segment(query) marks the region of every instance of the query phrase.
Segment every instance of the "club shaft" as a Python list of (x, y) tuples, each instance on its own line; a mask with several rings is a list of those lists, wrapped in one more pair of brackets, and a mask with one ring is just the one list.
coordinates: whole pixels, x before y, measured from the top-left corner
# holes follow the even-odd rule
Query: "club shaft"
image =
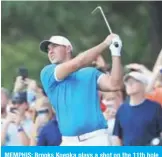
[(111, 35), (112, 31), (108, 22), (102, 9), (100, 8), (101, 13), (107, 26), (110, 33)]

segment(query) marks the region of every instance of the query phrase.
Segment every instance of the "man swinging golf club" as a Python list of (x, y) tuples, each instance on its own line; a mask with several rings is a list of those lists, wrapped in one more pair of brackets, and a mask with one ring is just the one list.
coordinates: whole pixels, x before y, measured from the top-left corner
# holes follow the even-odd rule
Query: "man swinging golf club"
[[(111, 144), (108, 141), (107, 127), (107, 123), (104, 118), (100, 108), (100, 102), (98, 92), (98, 90), (105, 91), (113, 90), (117, 90), (121, 88), (122, 84), (122, 75), (121, 54), (122, 42), (118, 35), (110, 33), (105, 40), (98, 45), (80, 54), (74, 58), (72, 58), (73, 49), (72, 45), (68, 39), (62, 36), (53, 36), (48, 40), (41, 41), (40, 48), (42, 51), (47, 53), (51, 64), (44, 67), (41, 72), (40, 77), (45, 91), (49, 99), (55, 110), (60, 130), (62, 134), (62, 146), (106, 146)], [(87, 67), (105, 50), (109, 48), (110, 49), (112, 58), (112, 69), (111, 74), (105, 74), (92, 67)]]
[[(98, 45), (80, 54), (72, 59), (72, 52), (73, 48), (71, 44), (67, 38), (60, 36), (53, 36), (48, 40), (43, 41), (40, 45), (40, 49), (48, 54), (48, 57), (51, 63), (43, 68), (40, 75), (42, 84), (47, 95), (51, 103), (55, 109), (59, 127), (63, 137), (62, 145), (69, 145), (73, 146), (78, 145), (93, 145), (100, 146), (109, 145), (106, 131), (107, 125), (105, 120), (100, 109), (99, 99), (98, 94), (98, 90), (105, 91), (113, 90), (117, 90), (121, 88), (122, 81), (122, 77), (121, 52), (122, 43), (119, 37), (114, 34), (110, 34), (105, 40)], [(109, 47), (112, 57), (112, 70), (110, 75), (102, 73), (96, 69), (92, 67), (85, 67), (92, 63), (98, 55), (108, 48)], [(118, 43), (118, 47), (115, 47), (114, 42)]]

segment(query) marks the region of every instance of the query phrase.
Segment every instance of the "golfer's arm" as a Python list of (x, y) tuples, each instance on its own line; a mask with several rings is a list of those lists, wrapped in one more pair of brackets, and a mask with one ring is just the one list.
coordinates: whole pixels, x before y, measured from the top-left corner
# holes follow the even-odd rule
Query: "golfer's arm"
[(113, 56), (112, 59), (112, 67), (111, 74), (109, 75), (104, 75), (100, 78), (98, 83), (99, 87), (100, 90), (103, 91), (117, 90), (121, 90), (121, 89), (123, 85), (123, 69), (121, 63), (121, 57), (119, 57)]
[(87, 66), (93, 62), (91, 61), (94, 61), (98, 55), (100, 55), (107, 47), (108, 49), (108, 45), (106, 43), (102, 42), (102, 43), (82, 53), (77, 56), (73, 59), (64, 63), (60, 64), (57, 67), (56, 65), (55, 71), (55, 75), (58, 80), (63, 80), (65, 78), (71, 73), (83, 67)]
[(110, 81), (111, 83), (113, 88), (118, 89), (122, 87), (123, 83), (123, 68), (121, 62), (121, 57), (117, 57), (113, 56), (112, 59), (112, 68), (110, 77)]

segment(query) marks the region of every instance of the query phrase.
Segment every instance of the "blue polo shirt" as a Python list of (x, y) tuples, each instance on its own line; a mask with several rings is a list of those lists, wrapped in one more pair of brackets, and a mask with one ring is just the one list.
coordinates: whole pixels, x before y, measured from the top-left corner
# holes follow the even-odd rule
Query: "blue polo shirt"
[(98, 93), (97, 81), (99, 77), (102, 73), (95, 68), (89, 67), (83, 68), (71, 74), (61, 81), (56, 80), (54, 73), (56, 65), (54, 63), (43, 68), (40, 75), (42, 84), (47, 95), (56, 112), (58, 122), (61, 133), (64, 136), (78, 136), (82, 134), (86, 133), (100, 129), (107, 128), (107, 124), (105, 119), (100, 108), (100, 103)]
[(129, 104), (125, 104), (121, 105), (116, 115), (116, 120), (113, 134), (121, 139), (124, 145), (136, 146), (137, 145), (148, 145), (153, 138), (158, 137), (160, 136), (160, 132), (162, 132), (162, 110), (161, 105), (157, 103), (146, 99), (143, 103), (136, 106), (130, 106)]
[(62, 140), (62, 136), (58, 127), (58, 124), (55, 118), (54, 118), (50, 121), (44, 126), (43, 127), (38, 135), (37, 140), (37, 145), (40, 146), (59, 146), (61, 144)]

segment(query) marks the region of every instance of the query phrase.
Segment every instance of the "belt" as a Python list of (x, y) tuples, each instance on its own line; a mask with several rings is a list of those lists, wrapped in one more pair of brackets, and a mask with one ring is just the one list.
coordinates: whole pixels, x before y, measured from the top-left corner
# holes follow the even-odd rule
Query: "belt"
[(75, 140), (81, 142), (94, 137), (100, 134), (104, 134), (107, 133), (107, 129), (99, 129), (101, 130), (97, 130), (92, 132), (87, 133), (77, 136), (62, 136), (63, 140)]

